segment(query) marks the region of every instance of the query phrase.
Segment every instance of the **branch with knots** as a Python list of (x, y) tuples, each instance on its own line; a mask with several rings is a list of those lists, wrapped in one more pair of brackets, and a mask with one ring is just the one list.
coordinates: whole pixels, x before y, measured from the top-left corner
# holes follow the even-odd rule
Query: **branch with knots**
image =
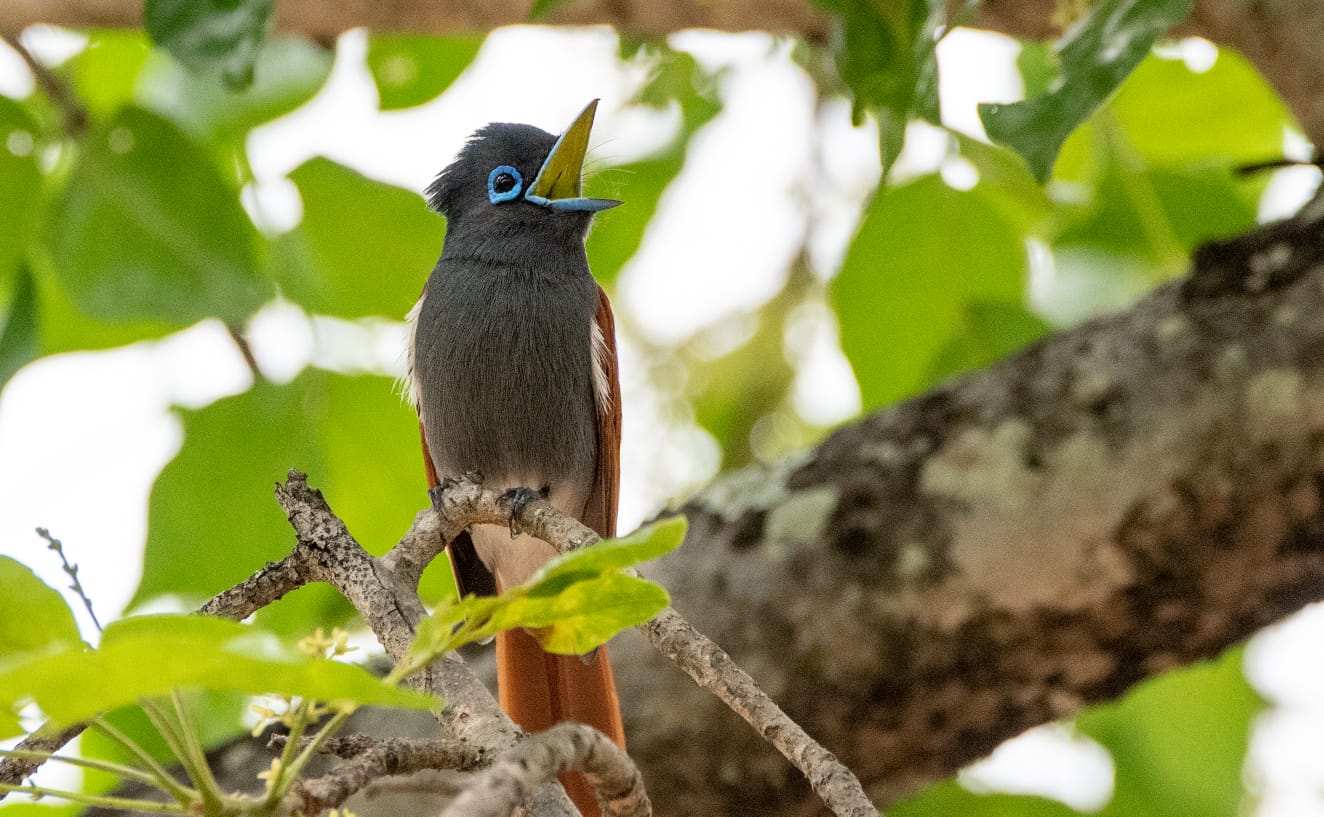
[[(500, 709), (490, 692), (464, 662), (452, 653), (405, 679), (406, 686), (444, 698), (446, 705), (435, 713), (443, 737), (434, 741), (379, 740), (356, 735), (331, 741), (323, 750), (346, 761), (320, 778), (302, 781), (289, 792), (290, 806), (308, 815), (340, 806), (352, 795), (382, 778), (431, 768), (467, 772), (443, 814), (480, 817), (512, 814), (521, 804), (528, 814), (551, 817), (577, 813), (555, 778), (565, 771), (583, 771), (593, 786), (605, 816), (644, 817), (652, 813), (640, 773), (631, 759), (603, 734), (582, 724), (566, 723), (532, 736), (521, 731)], [(405, 660), (418, 624), (427, 614), (416, 592), (421, 573), (455, 535), (476, 523), (511, 524), (565, 552), (596, 543), (598, 535), (541, 499), (515, 504), (511, 495), (484, 488), (476, 476), (446, 481), (432, 492), (433, 508), (420, 512), (401, 541), (383, 557), (373, 557), (359, 545), (319, 491), (308, 486), (306, 475), (291, 469), (286, 483), (276, 485), (276, 496), (296, 533), (297, 545), (284, 559), (266, 566), (203, 605), (201, 613), (240, 620), (305, 584), (322, 581), (333, 586), (353, 605), (395, 663)], [(660, 652), (733, 709), (804, 773), (831, 812), (842, 817), (878, 815), (856, 777), (794, 722), (720, 648), (691, 627), (673, 608), (637, 628)], [(35, 733), (18, 748), (35, 752), (54, 752), (80, 732), (77, 728), (56, 734)], [(38, 760), (9, 757), (0, 762), (0, 781), (20, 782), (41, 764)]]

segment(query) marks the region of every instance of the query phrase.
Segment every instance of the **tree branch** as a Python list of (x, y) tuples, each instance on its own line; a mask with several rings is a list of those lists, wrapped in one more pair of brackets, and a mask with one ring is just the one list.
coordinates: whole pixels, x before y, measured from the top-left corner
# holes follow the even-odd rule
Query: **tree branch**
[[(1244, 53), (1288, 104), (1311, 142), (1324, 145), (1324, 71), (1318, 70), (1324, 59), (1324, 5), (1312, 0), (1279, 0), (1253, 3), (1242, 0), (1195, 0), (1193, 15), (1173, 34), (1201, 36)], [(727, 0), (717, 3), (694, 0), (580, 0), (558, 5), (544, 22), (560, 25), (608, 25), (627, 35), (663, 36), (682, 29), (699, 28), (733, 31), (758, 30), (797, 34), (812, 42), (827, 42), (831, 28), (828, 16), (805, 0)], [(393, 0), (366, 3), (353, 0), (284, 0), (276, 5), (276, 27), (326, 43), (350, 28), (447, 34), (485, 32), (501, 26), (528, 22), (529, 2), (512, 0), (421, 3)], [(0, 33), (15, 33), (36, 22), (76, 27), (139, 27), (142, 19), (142, 0), (7, 0), (0, 4)], [(1011, 35), (1043, 39), (1056, 37), (1056, 0), (985, 0), (974, 24)]]
[(564, 722), (529, 737), (482, 772), (442, 812), (441, 817), (506, 817), (539, 786), (567, 771), (582, 771), (597, 795), (604, 817), (651, 817), (652, 811), (639, 771), (626, 753), (602, 733), (584, 724)]
[[(773, 700), (718, 646), (687, 623), (674, 609), (669, 607), (652, 620), (638, 627), (650, 644), (731, 708), (800, 770), (826, 805), (839, 817), (875, 817), (879, 814), (852, 773), (781, 710)], [(473, 524), (505, 524), (512, 519), (518, 529), (545, 541), (563, 553), (597, 543), (597, 534), (541, 498), (516, 507), (510, 494), (486, 489), (472, 474), (458, 479), (443, 479), (439, 487), (430, 492), (445, 535), (449, 538)], [(629, 574), (638, 576), (638, 571), (628, 570)]]
[[(399, 738), (376, 738), (359, 734), (332, 738), (323, 749), (323, 753), (335, 755), (348, 760), (323, 776), (298, 782), (291, 791), (292, 801), (298, 804), (300, 813), (310, 815), (341, 806), (349, 797), (383, 777), (411, 774), (426, 769), (468, 772), (490, 765), (491, 757), (485, 750), (458, 741)], [(275, 735), (270, 742), (274, 748), (283, 748), (286, 735)], [(300, 744), (305, 744), (310, 740), (306, 738)]]
[[(1198, 251), (1190, 277), (1163, 286), (1128, 309), (1049, 336), (1014, 357), (840, 429), (812, 452), (722, 477), (681, 508), (691, 525), (686, 545), (650, 568), (694, 622), (754, 674), (795, 720), (836, 752), (881, 803), (951, 774), (1027, 728), (1072, 715), (1088, 704), (1116, 698), (1144, 678), (1213, 656), (1324, 595), (1324, 221), (1324, 214), (1269, 226)], [(650, 795), (661, 809), (683, 800), (702, 813), (745, 808), (810, 808), (809, 791), (795, 792), (756, 763), (758, 742), (738, 731), (721, 707), (664, 674), (665, 663), (624, 643), (616, 651), (623, 702), (642, 687), (670, 705), (632, 720), (631, 755), (650, 772)], [(696, 803), (693, 780), (738, 780)], [(672, 759), (676, 744), (695, 747), (684, 759)]]

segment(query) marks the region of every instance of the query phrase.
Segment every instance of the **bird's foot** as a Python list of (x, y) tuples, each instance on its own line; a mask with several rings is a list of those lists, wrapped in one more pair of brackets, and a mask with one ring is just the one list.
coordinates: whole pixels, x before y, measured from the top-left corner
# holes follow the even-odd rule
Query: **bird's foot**
[(504, 492), (503, 497), (511, 502), (511, 509), (508, 519), (508, 525), (512, 539), (516, 538), (519, 534), (517, 518), (529, 503), (538, 499), (545, 499), (549, 496), (550, 486), (543, 486), (541, 490), (536, 491), (526, 487), (511, 488)]

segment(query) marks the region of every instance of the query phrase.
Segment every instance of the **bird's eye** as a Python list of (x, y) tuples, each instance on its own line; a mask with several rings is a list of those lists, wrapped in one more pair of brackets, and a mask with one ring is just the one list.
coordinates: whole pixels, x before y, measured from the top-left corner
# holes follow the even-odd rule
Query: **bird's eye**
[(496, 204), (515, 199), (520, 193), (522, 189), (522, 177), (518, 170), (511, 166), (503, 165), (493, 169), (489, 175), (488, 184), (489, 199), (491, 203)]

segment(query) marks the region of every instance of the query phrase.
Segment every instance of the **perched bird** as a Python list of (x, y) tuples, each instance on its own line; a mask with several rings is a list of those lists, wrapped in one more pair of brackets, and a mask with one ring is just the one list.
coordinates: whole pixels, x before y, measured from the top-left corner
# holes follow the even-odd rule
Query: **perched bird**
[[(419, 416), (429, 486), (442, 477), (478, 471), (490, 488), (534, 490), (606, 538), (616, 534), (621, 407), (613, 318), (608, 299), (591, 274), (583, 244), (594, 213), (621, 202), (580, 196), (582, 167), (597, 103), (595, 99), (559, 137), (525, 124), (494, 123), (479, 129), (426, 191), (430, 206), (447, 218), (443, 252), (410, 316), (409, 384)], [(565, 719), (589, 723), (625, 746), (618, 701), (606, 648), (589, 657), (550, 655), (524, 630), (497, 635), (498, 687), (502, 707), (525, 731), (539, 731)], [(450, 555), (460, 593), (488, 593), (523, 582), (556, 552), (547, 542), (494, 525), (477, 525), (450, 544)], [(585, 815), (598, 815), (597, 804), (581, 775), (562, 778), (573, 800)]]

